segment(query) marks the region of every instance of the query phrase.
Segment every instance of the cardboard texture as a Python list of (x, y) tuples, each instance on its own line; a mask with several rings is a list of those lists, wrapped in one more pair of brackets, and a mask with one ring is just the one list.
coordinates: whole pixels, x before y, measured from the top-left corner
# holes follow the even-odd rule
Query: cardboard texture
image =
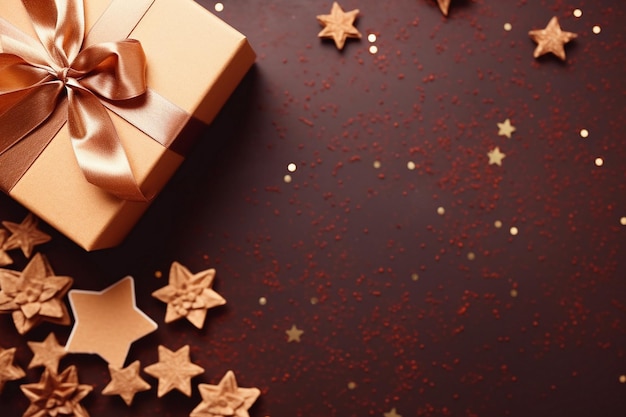
[[(191, 0), (156, 0), (129, 36), (140, 41), (147, 56), (147, 78), (149, 87), (202, 122), (210, 123), (254, 62), (256, 56), (244, 36)], [(66, 124), (9, 194), (38, 216), (87, 250), (107, 248), (120, 243), (145, 211), (150, 204), (120, 200), (87, 182), (78, 167), (71, 146), (68, 129)], [(125, 149), (138, 182), (142, 188), (161, 189), (183, 161), (182, 156), (164, 147), (115, 114), (109, 112)], [(32, 26), (20, 0), (3, 0), (0, 4), (0, 15), (26, 33), (33, 34)], [(108, 6), (111, 0), (85, 0), (85, 16), (88, 31)]]

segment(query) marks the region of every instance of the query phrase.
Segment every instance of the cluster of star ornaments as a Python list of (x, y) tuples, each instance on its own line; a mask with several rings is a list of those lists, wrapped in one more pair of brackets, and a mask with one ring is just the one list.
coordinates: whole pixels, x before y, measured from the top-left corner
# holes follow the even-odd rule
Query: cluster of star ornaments
[[(337, 2), (333, 2), (330, 14), (317, 15), (317, 20), (324, 28), (318, 33), (318, 37), (328, 39), (332, 39), (339, 50), (343, 49), (348, 38), (352, 38), (361, 39), (362, 35), (354, 25), (354, 23), (360, 11), (356, 9), (346, 12), (342, 8)], [(529, 31), (529, 37), (538, 44), (533, 55), (536, 58), (549, 53), (553, 54), (562, 60), (566, 60), (564, 45), (577, 37), (575, 33), (563, 31), (560, 26), (557, 17), (552, 17), (545, 29), (533, 30)], [(437, 0), (438, 5), (444, 16), (448, 16), (451, 2), (451, 0)]]
[[(45, 256), (36, 253), (21, 272), (0, 268), (0, 313), (10, 313), (18, 333), (24, 334), (44, 320), (69, 326), (71, 320), (63, 299), (67, 295), (75, 320), (71, 333), (65, 346), (61, 346), (52, 332), (42, 342), (28, 341), (33, 357), (27, 368), (44, 367), (40, 382), (23, 384), (19, 387), (31, 403), (23, 415), (27, 417), (64, 416), (88, 417), (88, 412), (80, 403), (93, 389), (91, 385), (80, 384), (76, 367), (72, 365), (59, 372), (59, 362), (67, 353), (89, 353), (98, 355), (107, 362), (111, 380), (102, 391), (102, 395), (118, 395), (130, 407), (136, 394), (150, 389), (151, 385), (140, 376), (141, 364), (138, 360), (124, 367), (131, 344), (157, 329), (158, 325), (136, 306), (134, 280), (130, 275), (101, 291), (70, 290), (73, 281), (71, 277), (56, 276)], [(203, 328), (208, 309), (225, 304), (226, 300), (211, 288), (216, 272), (213, 268), (194, 274), (178, 262), (172, 262), (168, 284), (151, 295), (167, 304), (165, 323), (185, 318), (197, 328)], [(248, 410), (260, 395), (260, 389), (238, 387), (233, 371), (228, 371), (217, 385), (199, 384), (198, 388), (203, 400), (191, 413), (191, 417), (249, 416)], [(174, 351), (160, 345), (158, 349), (158, 362), (145, 367), (144, 372), (158, 380), (157, 397), (161, 397), (176, 389), (190, 398), (192, 391), (191, 379), (204, 373), (204, 369), (191, 361), (189, 344)], [(22, 247), (25, 256), (29, 257), (35, 245), (47, 241), (50, 237), (37, 230), (35, 217), (30, 215), (20, 224), (2, 222), (13, 234), (4, 248)], [(26, 375), (23, 369), (14, 363), (16, 348), (0, 348), (0, 395), (5, 383), (22, 379)]]

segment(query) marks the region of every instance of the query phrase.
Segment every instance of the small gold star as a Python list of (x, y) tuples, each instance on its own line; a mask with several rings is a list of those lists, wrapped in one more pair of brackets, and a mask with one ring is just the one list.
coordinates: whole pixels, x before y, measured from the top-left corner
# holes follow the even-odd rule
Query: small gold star
[(11, 249), (20, 248), (26, 258), (30, 258), (34, 246), (48, 242), (51, 238), (50, 236), (37, 229), (37, 220), (33, 214), (29, 213), (27, 217), (19, 224), (7, 221), (3, 221), (2, 223), (12, 234), (3, 245), (3, 249), (9, 250)]
[(285, 331), (286, 335), (287, 334), (288, 338), (287, 342), (294, 342), (294, 341), (299, 343), (301, 341), (300, 339), (301, 335), (305, 332), (303, 330), (299, 330), (294, 324), (290, 329)]
[(65, 356), (67, 352), (63, 346), (59, 345), (58, 341), (54, 333), (50, 333), (43, 342), (26, 342), (34, 355), (28, 367), (30, 369), (39, 366), (43, 366), (53, 372), (57, 373), (60, 360)]
[(487, 154), (489, 158), (489, 165), (496, 164), (499, 166), (502, 166), (502, 161), (506, 156), (505, 154), (500, 151), (499, 147), (495, 147), (495, 148), (487, 153)]
[(384, 412), (384, 417), (402, 417), (401, 415), (397, 414), (396, 409), (397, 408), (392, 408), (389, 412), (385, 413)]
[(448, 16), (449, 9), (451, 1), (452, 0), (437, 0), (439, 7), (444, 16)]
[(348, 12), (344, 12), (340, 5), (334, 1), (331, 11), (329, 15), (318, 15), (317, 19), (324, 28), (319, 32), (318, 37), (323, 38), (332, 38), (339, 50), (343, 49), (347, 38), (361, 38), (361, 34), (354, 26), (354, 22), (360, 10), (356, 9)]
[(548, 53), (552, 53), (562, 60), (566, 60), (564, 45), (578, 36), (575, 33), (562, 31), (556, 16), (555, 15), (544, 29), (533, 30), (529, 31), (529, 35), (534, 42), (538, 43), (533, 56), (536, 58)]
[(152, 387), (139, 375), (140, 369), (140, 361), (137, 360), (125, 368), (119, 368), (109, 365), (109, 371), (111, 376), (111, 380), (107, 386), (103, 389), (102, 394), (105, 395), (119, 395), (129, 407), (131, 405), (136, 393), (148, 390)]
[(507, 118), (504, 122), (500, 123), (496, 123), (499, 129), (498, 135), (502, 136), (506, 136), (507, 138), (511, 138), (512, 134), (512, 133), (516, 131), (515, 127), (511, 125), (510, 119)]

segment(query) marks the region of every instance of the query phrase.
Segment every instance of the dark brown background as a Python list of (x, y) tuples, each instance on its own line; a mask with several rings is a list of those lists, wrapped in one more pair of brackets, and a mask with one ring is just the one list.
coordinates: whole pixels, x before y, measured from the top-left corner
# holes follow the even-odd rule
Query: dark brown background
[[(144, 366), (156, 361), (159, 342), (173, 350), (190, 343), (193, 360), (207, 370), (195, 380), (191, 400), (176, 392), (157, 400), (155, 380), (144, 374), (154, 389), (138, 394), (131, 409), (118, 398), (99, 395), (108, 380), (106, 365), (99, 357), (71, 355), (60, 366), (78, 365), (81, 382), (96, 386), (84, 403), (93, 416), (186, 416), (200, 401), (196, 384), (217, 383), (228, 368), (234, 370), (242, 387), (258, 386), (264, 393), (250, 411), (250, 416), (381, 416), (395, 407), (401, 416), (625, 416), (626, 385), (618, 380), (626, 371), (626, 227), (619, 222), (626, 214), (625, 81), (625, 11), (621, 0), (539, 1), (453, 0), (450, 17), (444, 20), (434, 0), (343, 1), (344, 10), (361, 9), (357, 25), (365, 39), (348, 41), (343, 52), (316, 37), (320, 27), (314, 16), (329, 13), (331, 1), (255, 1), (227, 0), (220, 16), (247, 35), (258, 54), (257, 64), (126, 242), (115, 249), (88, 254), (44, 224), (54, 241), (37, 249), (47, 255), (57, 274), (74, 276), (76, 289), (99, 290), (130, 274), (136, 278), (138, 305), (161, 325), (157, 332), (133, 344), (127, 363), (139, 358)], [(149, 294), (165, 284), (170, 263), (176, 259), (194, 271), (217, 267), (216, 289), (229, 303), (210, 311), (203, 331), (185, 321), (164, 325), (165, 306)], [(567, 48), (567, 64), (551, 56), (535, 60), (528, 30), (544, 27), (555, 14), (564, 29), (580, 34)], [(18, 336), (8, 315), (0, 317), (0, 346), (18, 346), (17, 363), (25, 368), (31, 357), (26, 340), (40, 341), (52, 330), (64, 343), (71, 329), (44, 324), (24, 337)], [(14, 381), (0, 395), (0, 416), (20, 416), (29, 404)], [(0, 219), (20, 222), (28, 212), (2, 194)], [(502, 166), (488, 165), (486, 153), (496, 145), (507, 155)], [(498, 135), (496, 123), (509, 117), (517, 130), (510, 139)], [(287, 343), (285, 332), (293, 324), (304, 330), (301, 343)], [(377, 33), (377, 54), (369, 54), (368, 33)], [(288, 184), (282, 180), (291, 161), (299, 167)], [(42, 371), (35, 369), (20, 383), (37, 381)], [(16, 270), (26, 265), (21, 254), (13, 250)], [(571, 15), (575, 7), (583, 10), (581, 19)], [(584, 140), (578, 133), (585, 127), (591, 134)], [(603, 28), (599, 35), (592, 34), (594, 24)], [(199, 1), (212, 11), (215, 2)]]

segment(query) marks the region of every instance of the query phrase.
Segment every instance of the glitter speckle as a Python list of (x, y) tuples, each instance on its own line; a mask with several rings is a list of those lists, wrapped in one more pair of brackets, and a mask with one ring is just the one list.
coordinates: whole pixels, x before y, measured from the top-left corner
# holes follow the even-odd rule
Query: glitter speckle
[(373, 45), (369, 47), (369, 50), (370, 54), (376, 54), (378, 51), (378, 47), (374, 45)]
[(319, 301), (317, 297), (313, 297), (310, 299), (310, 303), (313, 305), (319, 304), (318, 303)]
[(157, 278), (161, 278), (162, 276), (162, 272), (159, 270), (158, 270), (154, 272), (154, 276)]
[(215, 11), (220, 12), (224, 10), (224, 7), (223, 3), (217, 2), (214, 7)]
[(504, 30), (506, 31), (510, 31), (512, 30), (512, 26), (510, 22), (509, 24), (508, 22), (504, 24)]
[(598, 34), (601, 32), (601, 27), (597, 25), (595, 25), (594, 27), (593, 25), (592, 32), (597, 35)]
[(518, 296), (518, 291), (515, 289), (511, 289), (510, 292), (510, 296), (514, 298)]
[(292, 179), (291, 175), (285, 175), (283, 179), (285, 183), (289, 183), (293, 180)]
[(413, 161), (409, 161), (407, 164), (407, 168), (410, 170), (414, 170), (416, 167), (415, 163)]
[(267, 300), (266, 297), (260, 297), (259, 300), (259, 304), (263, 306), (267, 304)]
[(589, 131), (586, 129), (581, 129), (580, 132), (580, 136), (583, 138), (587, 138), (589, 135)]
[(583, 15), (583, 13), (581, 9), (575, 9), (573, 12), (574, 17), (579, 18)]
[(518, 235), (519, 231), (517, 227), (514, 226), (510, 228), (510, 233), (513, 237), (514, 236)]
[(467, 253), (467, 259), (471, 261), (475, 260), (476, 256), (475, 253), (471, 252)]
[(619, 380), (620, 383), (625, 384), (626, 384), (626, 375), (620, 375)]
[(289, 163), (287, 168), (289, 172), (293, 172), (292, 173), (296, 171), (297, 167), (295, 163)]
[(381, 162), (379, 161), (375, 161), (373, 162), (373, 166), (375, 169), (379, 169), (381, 166)]
[(418, 281), (419, 279), (419, 275), (417, 273), (413, 273), (411, 276), (411, 279), (414, 281)]
[(595, 165), (599, 167), (603, 166), (604, 162), (602, 158), (599, 157), (595, 159)]
[(367, 38), (370, 43), (372, 43), (376, 41), (377, 40), (377, 36), (375, 34), (371, 33), (372, 34), (369, 34)]
[(445, 208), (443, 207), (438, 207), (437, 210), (437, 214), (442, 215), (446, 214), (445, 213)]
[(357, 384), (355, 382), (351, 381), (347, 384), (348, 389), (352, 390), (356, 388), (357, 386)]
[(626, 215), (625, 217), (621, 217), (620, 220), (620, 224), (624, 226), (626, 226)]
[(502, 223), (500, 220), (496, 220), (494, 223), (494, 227), (499, 229), (500, 228), (501, 228), (503, 224)]

